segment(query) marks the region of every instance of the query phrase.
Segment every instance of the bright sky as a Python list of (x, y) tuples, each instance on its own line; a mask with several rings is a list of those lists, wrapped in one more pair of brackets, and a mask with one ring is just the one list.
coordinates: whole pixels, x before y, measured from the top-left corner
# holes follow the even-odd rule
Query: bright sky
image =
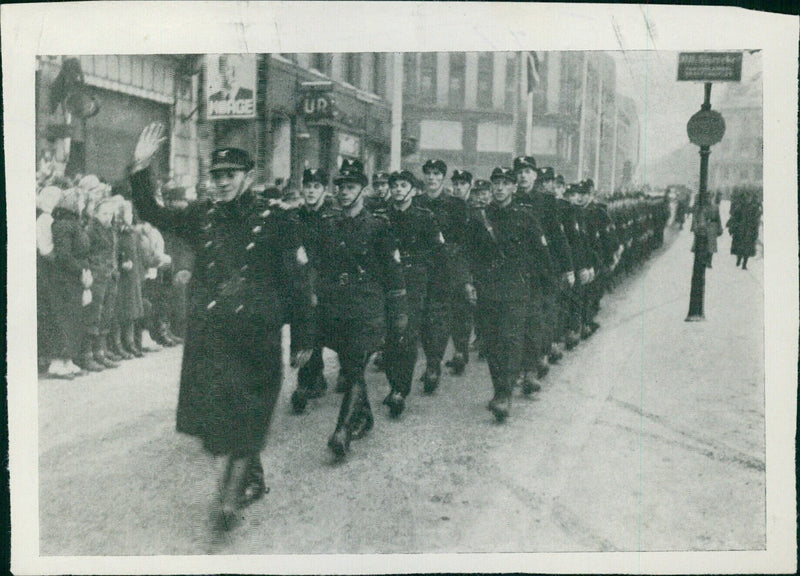
[[(704, 98), (703, 83), (676, 81), (678, 52), (640, 51), (610, 52), (617, 62), (617, 87), (619, 92), (636, 100), (640, 123), (641, 136), (640, 147), (640, 160), (636, 176), (639, 180), (645, 172), (647, 164), (651, 164), (663, 156), (687, 143), (686, 124), (693, 113), (699, 110)], [(742, 76), (746, 79), (760, 70), (760, 58), (745, 53)], [(712, 89), (711, 101), (713, 110), (724, 95), (725, 87), (722, 83), (716, 83)]]

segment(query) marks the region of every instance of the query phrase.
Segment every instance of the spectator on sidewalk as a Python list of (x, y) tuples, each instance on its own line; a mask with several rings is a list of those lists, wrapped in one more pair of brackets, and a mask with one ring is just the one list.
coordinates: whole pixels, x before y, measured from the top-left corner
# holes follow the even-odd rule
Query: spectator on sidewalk
[(53, 355), (61, 351), (53, 348), (56, 335), (55, 314), (54, 307), (58, 303), (52, 296), (53, 284), (57, 279), (52, 272), (54, 256), (53, 251), (52, 226), (53, 221), (52, 212), (60, 200), (62, 193), (60, 188), (53, 186), (47, 186), (40, 191), (36, 198), (37, 212), (36, 228), (37, 248), (37, 336), (39, 367), (54, 377), (63, 377), (65, 371), (64, 358), (57, 358)]
[(700, 203), (696, 201), (693, 211), (693, 216), (691, 230), (695, 234), (695, 239), (692, 248), (692, 252), (700, 252), (707, 268), (712, 268), (712, 262), (713, 254), (717, 252), (717, 239), (722, 233), (722, 228), (719, 207), (712, 199), (708, 199), (705, 205), (701, 207)]
[(757, 194), (752, 190), (743, 190), (734, 197), (736, 201), (732, 203), (730, 216), (726, 225), (732, 238), (731, 247), (731, 253), (737, 257), (736, 266), (740, 265), (746, 271), (748, 259), (756, 255), (756, 243), (758, 239), (759, 228), (762, 211), (761, 203)]
[(139, 250), (138, 234), (133, 225), (133, 210), (131, 201), (123, 200), (119, 205), (119, 209), (117, 215), (119, 219), (118, 234), (118, 257), (119, 273), (116, 322), (113, 328), (113, 336), (110, 344), (116, 353), (126, 359), (143, 354), (135, 345), (134, 338), (134, 324), (143, 317), (142, 280), (144, 272), (142, 260)]

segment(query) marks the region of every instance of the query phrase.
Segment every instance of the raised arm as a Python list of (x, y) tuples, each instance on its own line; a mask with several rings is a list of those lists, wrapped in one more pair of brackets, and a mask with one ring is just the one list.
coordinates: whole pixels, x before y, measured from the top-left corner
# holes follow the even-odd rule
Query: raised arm
[(182, 237), (192, 243), (193, 237), (197, 229), (197, 211), (190, 208), (181, 209), (167, 208), (158, 204), (155, 199), (155, 188), (152, 175), (149, 167), (153, 157), (166, 139), (164, 135), (164, 127), (159, 123), (152, 123), (143, 130), (138, 139), (134, 154), (134, 160), (129, 177), (132, 193), (132, 200), (141, 219), (150, 223), (161, 230), (169, 230)]

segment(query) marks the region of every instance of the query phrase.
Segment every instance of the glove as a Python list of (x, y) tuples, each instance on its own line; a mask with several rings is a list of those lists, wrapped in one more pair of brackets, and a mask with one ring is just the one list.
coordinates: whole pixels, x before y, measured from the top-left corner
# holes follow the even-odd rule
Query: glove
[(82, 297), (82, 306), (85, 307), (92, 303), (92, 293), (90, 289), (86, 288), (83, 290)]
[(580, 283), (581, 285), (585, 285), (589, 283), (591, 281), (589, 269), (584, 268), (579, 271), (579, 277)]
[(574, 286), (576, 280), (574, 271), (570, 270), (562, 275), (562, 281), (570, 288)]
[(188, 283), (191, 278), (191, 271), (183, 269), (177, 272), (174, 278), (174, 283), (177, 284), (184, 285)]
[(310, 359), (314, 349), (309, 348), (298, 351), (292, 354), (291, 361), (291, 366), (294, 368), (302, 368)]
[(468, 301), (471, 306), (475, 306), (477, 302), (477, 292), (473, 284), (467, 283), (465, 286), (466, 297)]
[(592, 267), (590, 268), (589, 269), (589, 282), (591, 282), (595, 279), (596, 275), (595, 269)]
[(123, 262), (121, 266), (123, 270), (130, 271), (133, 267), (133, 262), (129, 260), (124, 262)]
[(149, 279), (154, 280), (157, 278), (157, 268), (152, 267), (148, 269), (145, 275), (145, 279)]
[(84, 288), (87, 289), (91, 287), (93, 283), (93, 277), (90, 269), (83, 269), (81, 273), (81, 282)]

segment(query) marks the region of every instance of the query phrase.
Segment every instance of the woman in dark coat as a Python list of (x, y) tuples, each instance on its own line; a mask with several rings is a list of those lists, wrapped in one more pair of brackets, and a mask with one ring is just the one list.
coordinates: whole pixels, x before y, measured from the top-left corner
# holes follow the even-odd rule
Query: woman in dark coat
[(291, 281), (302, 272), (307, 259), (284, 215), (272, 211), (249, 190), (255, 177), (252, 161), (246, 151), (230, 148), (214, 151), (211, 166), (216, 201), (201, 200), (182, 209), (161, 207), (156, 203), (151, 175), (147, 165), (162, 143), (163, 125), (151, 124), (140, 136), (130, 177), (133, 202), (141, 218), (160, 229), (172, 231), (192, 246), (196, 259), (188, 289), (188, 323), (181, 374), (177, 416), (177, 431), (200, 437), (207, 452), (227, 456), (227, 465), (220, 484), (219, 504), (212, 512), (216, 529), (227, 530), (239, 520), (238, 510), (265, 493), (260, 457), (282, 381), (281, 328), (284, 322), (284, 304), (291, 300), (293, 315), (292, 337), (296, 342), (298, 365), (309, 359), (313, 342), (310, 293), (296, 289), (310, 284)]
[(726, 225), (732, 237), (731, 254), (737, 256), (736, 266), (742, 265), (742, 269), (747, 269), (748, 258), (756, 255), (756, 247), (762, 210), (761, 204), (753, 191), (748, 190), (732, 204), (730, 217)]
[(64, 358), (67, 367), (72, 374), (79, 375), (83, 371), (73, 362), (80, 357), (82, 336), (84, 332), (82, 295), (92, 282), (89, 262), (90, 240), (81, 223), (83, 200), (77, 189), (67, 189), (63, 194), (57, 206), (52, 212), (53, 220), (52, 226), (53, 258), (46, 269), (55, 318), (56, 336), (55, 357)]
[(134, 342), (134, 323), (143, 317), (142, 280), (144, 275), (143, 264), (138, 245), (138, 234), (132, 223), (132, 204), (128, 201), (121, 201), (119, 208), (118, 217), (120, 225), (118, 231), (118, 258), (119, 276), (117, 294), (117, 323), (113, 340), (114, 346), (119, 349), (123, 356), (130, 358), (136, 350)]

